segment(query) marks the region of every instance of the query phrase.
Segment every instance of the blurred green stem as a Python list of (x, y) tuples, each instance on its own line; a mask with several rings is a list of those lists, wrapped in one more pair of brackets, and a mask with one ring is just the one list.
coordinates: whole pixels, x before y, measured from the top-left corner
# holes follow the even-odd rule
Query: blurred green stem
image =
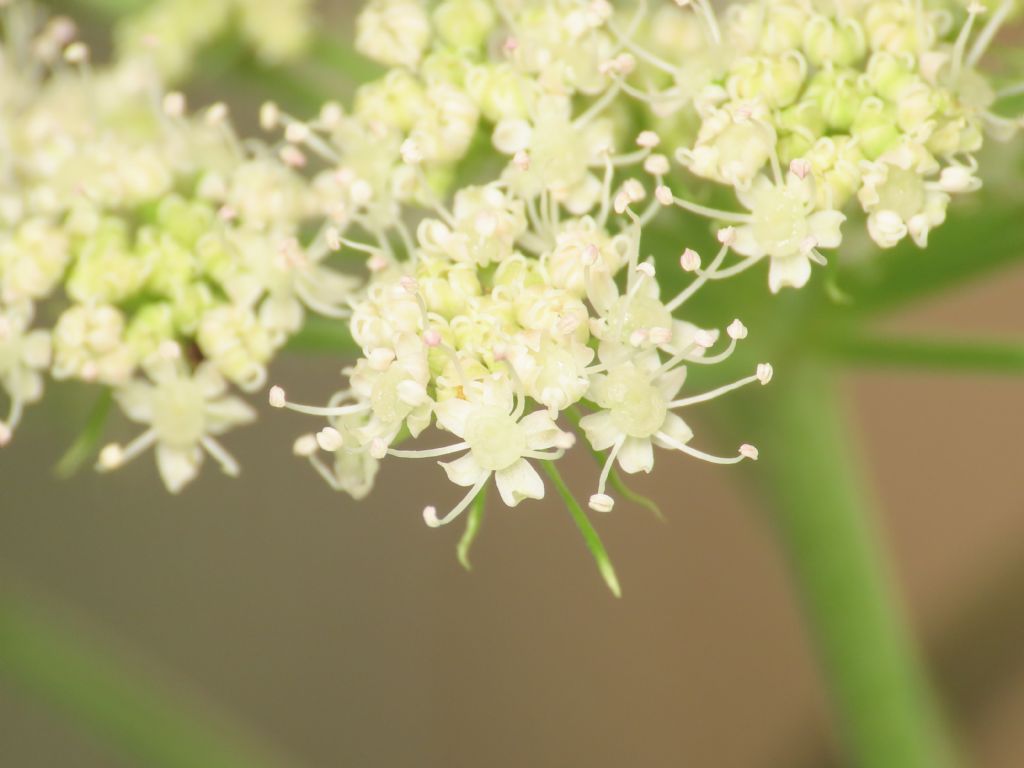
[(198, 704), (153, 681), (138, 668), (125, 662), (123, 656), (83, 636), (77, 628), (56, 620), (25, 600), (0, 592), (0, 677), (35, 698), (62, 711), (87, 732), (148, 768), (195, 768), (200, 765), (221, 768), (269, 768), (283, 764), (266, 757), (264, 751), (249, 744), (246, 738)]
[(54, 469), (55, 474), (62, 479), (67, 479), (76, 474), (83, 464), (88, 461), (96, 454), (102, 438), (113, 400), (111, 389), (104, 388), (93, 405), (83, 429), (59, 460)]
[(561, 497), (583, 537), (587, 546), (597, 565), (599, 571), (609, 589), (615, 597), (621, 597), (621, 588), (613, 566), (601, 540), (586, 514), (577, 501), (555, 465), (553, 461), (542, 461), (542, 465), (554, 484), (557, 491)]
[(1018, 344), (983, 341), (887, 338), (878, 336), (849, 334), (829, 339), (825, 348), (825, 354), (841, 362), (869, 366), (906, 369), (915, 368), (935, 371), (979, 373), (1024, 374), (1024, 345)]
[(775, 524), (791, 564), (854, 761), (860, 768), (948, 768), (956, 762), (904, 620), (891, 591), (889, 573), (866, 494), (832, 379), (823, 369), (793, 359), (785, 368), (785, 380), (773, 385), (770, 402), (762, 402), (764, 438), (773, 436), (758, 465), (765, 481), (762, 487), (774, 497)]

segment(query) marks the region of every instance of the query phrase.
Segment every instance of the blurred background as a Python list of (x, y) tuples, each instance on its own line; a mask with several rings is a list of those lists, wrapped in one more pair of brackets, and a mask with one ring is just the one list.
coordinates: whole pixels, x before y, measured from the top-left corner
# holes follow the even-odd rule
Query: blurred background
[[(56, 389), (50, 403), (29, 411), (28, 421), (0, 463), (0, 579), (91, 641), (114, 647), (119, 658), (247, 731), (296, 766), (707, 766), (717, 768), (842, 766), (824, 689), (765, 507), (736, 480), (743, 470), (685, 461), (636, 485), (663, 505), (666, 522), (625, 503), (596, 521), (624, 585), (624, 597), (616, 601), (602, 584), (569, 516), (556, 497), (514, 509), (491, 506), (472, 554), (473, 573), (463, 572), (453, 552), (462, 528), (427, 529), (418, 512), (425, 500), (447, 501), (453, 491), (429, 462), (386, 462), (375, 493), (359, 505), (331, 491), (289, 449), (299, 426), (292, 416), (265, 408), (261, 420), (229, 441), (245, 468), (240, 482), (208, 471), (179, 498), (164, 494), (151, 462), (141, 460), (110, 477), (85, 472), (68, 482), (55, 481), (51, 468), (83, 416)], [(1019, 441), (1024, 425), (1019, 379), (862, 372), (845, 375), (845, 390), (881, 510), (879, 528), (944, 700), (974, 765), (996, 768), (1024, 766), (1024, 492)], [(87, 736), (52, 709), (0, 680), (0, 765), (23, 768), (132, 766), (117, 751)], [(1024, 269), (982, 282), (890, 321), (893, 329), (1021, 335)], [(337, 382), (339, 359), (289, 357), (279, 361), (273, 378), (305, 400), (323, 399)], [(567, 475), (577, 490), (592, 486), (597, 466), (579, 451)]]
[[(661, 471), (634, 484), (664, 507), (666, 521), (625, 502), (595, 520), (624, 585), (621, 601), (608, 594), (569, 516), (557, 497), (511, 510), (491, 504), (466, 573), (454, 558), (461, 525), (433, 531), (423, 525), (419, 510), (428, 500), (443, 505), (457, 495), (431, 462), (386, 462), (373, 495), (362, 504), (330, 491), (291, 451), (291, 440), (309, 424), (263, 405), (259, 422), (225, 441), (245, 467), (240, 482), (221, 477), (212, 466), (178, 498), (165, 494), (148, 457), (109, 477), (86, 471), (68, 481), (55, 481), (52, 466), (81, 427), (89, 400), (56, 386), (41, 407), (31, 409), (13, 447), (0, 454), (0, 587), (44, 621), (186, 705), (214, 729), (240, 734), (285, 766), (607, 767), (820, 768), (845, 766), (822, 679), (766, 504), (743, 482), (745, 467), (725, 468), (664, 456)], [(842, 387), (881, 514), (875, 523), (946, 711), (972, 765), (999, 768), (1024, 766), (1024, 485), (1021, 481), (1024, 416), (1019, 378), (850, 369)], [(113, 744), (0, 673), (0, 766), (101, 768), (139, 765)], [(1024, 269), (1001, 273), (887, 319), (889, 331), (1018, 340), (1024, 335)], [(271, 375), (299, 401), (320, 402), (338, 387), (341, 357), (285, 355)], [(566, 460), (570, 484), (581, 494), (593, 485), (598, 467), (581, 451)]]

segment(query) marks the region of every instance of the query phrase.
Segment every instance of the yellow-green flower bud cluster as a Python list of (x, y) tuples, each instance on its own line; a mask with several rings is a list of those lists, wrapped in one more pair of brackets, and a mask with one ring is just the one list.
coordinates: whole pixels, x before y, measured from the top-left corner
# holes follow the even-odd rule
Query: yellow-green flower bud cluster
[[(929, 228), (942, 222), (950, 194), (975, 190), (973, 154), (981, 148), (986, 132), (1004, 139), (1020, 127), (1021, 121), (996, 114), (996, 93), (978, 66), (993, 35), (1012, 10), (1012, 0), (990, 5), (895, 0), (841, 3), (826, 8), (797, 0), (747, 0), (729, 5), (719, 21), (709, 2), (694, 2), (690, 9), (672, 9), (676, 25), (703, 25), (705, 73), (699, 90), (679, 82), (693, 67), (691, 50), (673, 50), (660, 41), (663, 11), (640, 27), (629, 43), (642, 65), (641, 75), (648, 83), (656, 72), (663, 90), (654, 92), (631, 89), (663, 118), (671, 109), (682, 115), (696, 113), (700, 124), (694, 136), (675, 136), (683, 141), (675, 156), (694, 174), (743, 190), (765, 172), (781, 183), (780, 169), (794, 161), (807, 162), (814, 181), (816, 204), (820, 210), (840, 210), (856, 198), (869, 218), (868, 233), (881, 247), (890, 247), (908, 233), (923, 246)], [(906, 189), (914, 202), (888, 208), (894, 195), (875, 195), (882, 169), (895, 167), (918, 176), (912, 190), (901, 174), (891, 174), (891, 190)]]
[[(26, 405), (39, 399), (44, 374), (111, 387), (131, 419), (151, 423), (160, 441), (173, 443), (175, 461), (161, 459), (171, 448), (158, 449), (158, 462), (168, 487), (175, 491), (191, 478), (204, 451), (231, 472), (234, 466), (211, 436), (224, 426), (249, 420), (248, 412), (223, 395), (228, 382), (248, 392), (262, 387), (270, 359), (301, 326), (307, 309), (342, 319), (361, 280), (328, 267), (324, 261), (339, 247), (337, 231), (323, 223), (326, 203), (316, 187), (299, 173), (293, 145), (271, 146), (238, 139), (222, 103), (188, 116), (182, 95), (162, 92), (151, 70), (137, 60), (86, 68), (88, 53), (74, 38), (69, 22), (56, 20), (37, 32), (18, 15), (28, 7), (19, 1), (4, 9), (9, 42), (0, 48), (0, 76), (8, 86), (0, 106), (0, 131), (14, 147), (0, 185), (0, 387), (10, 402), (10, 413), (0, 424), (0, 442), (8, 441)], [(208, 426), (185, 440), (157, 413), (132, 407), (127, 391), (162, 393), (164, 384), (185, 399), (172, 408), (181, 418)], [(206, 412), (209, 398), (229, 403), (234, 415), (225, 420)], [(100, 465), (112, 469), (134, 454), (112, 449)], [(204, 385), (189, 384), (201, 367)], [(49, 316), (53, 328), (31, 326)]]
[(188, 76), (203, 50), (228, 34), (238, 35), (265, 62), (272, 65), (295, 59), (307, 49), (314, 25), (311, 0), (275, 0), (271, 3), (260, 0), (158, 0), (120, 22), (115, 31), (120, 57), (127, 59), (139, 58), (153, 63), (166, 82), (175, 82)]

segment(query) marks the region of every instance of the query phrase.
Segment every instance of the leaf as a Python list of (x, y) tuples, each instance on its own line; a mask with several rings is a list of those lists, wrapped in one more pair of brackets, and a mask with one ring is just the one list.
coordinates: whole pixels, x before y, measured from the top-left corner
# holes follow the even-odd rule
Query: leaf
[(83, 465), (91, 459), (96, 453), (103, 436), (106, 423), (112, 403), (112, 394), (110, 389), (104, 389), (98, 397), (89, 413), (83, 430), (65, 452), (54, 467), (54, 471), (58, 478), (67, 479), (75, 475)]
[(473, 502), (468, 515), (464, 532), (457, 545), (457, 556), (460, 563), (468, 572), (472, 570), (469, 558), (469, 551), (479, 531), (485, 510), (486, 504), (487, 486), (485, 485), (477, 495)]
[(289, 764), (270, 755), (258, 741), (209, 709), (202, 701), (187, 697), (163, 680), (156, 677), (141, 663), (133, 663), (123, 649), (109, 646), (53, 612), (8, 592), (0, 592), (0, 677), (20, 691), (52, 707), (89, 734), (114, 748), (126, 758), (125, 763), (153, 768), (194, 768), (201, 765), (222, 768), (267, 768)]
[(610, 559), (599, 536), (563, 479), (552, 461), (543, 461), (543, 465), (581, 533), (597, 565), (599, 571), (607, 586), (615, 597), (621, 597), (621, 588)]

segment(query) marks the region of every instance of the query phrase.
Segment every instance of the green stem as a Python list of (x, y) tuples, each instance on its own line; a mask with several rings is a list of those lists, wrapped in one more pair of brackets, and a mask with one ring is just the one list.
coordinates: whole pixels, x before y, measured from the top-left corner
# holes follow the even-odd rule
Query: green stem
[(543, 461), (543, 465), (581, 533), (598, 567), (599, 572), (610, 590), (617, 597), (621, 597), (621, 587), (609, 557), (599, 536), (585, 513), (576, 500), (572, 492), (568, 487), (552, 461)]
[(194, 768), (201, 765), (222, 768), (269, 768), (283, 763), (267, 758), (265, 751), (248, 743), (244, 736), (203, 708), (147, 678), (141, 670), (126, 664), (122, 656), (86, 637), (77, 628), (60, 623), (10, 594), (0, 594), (0, 675), (30, 695), (62, 711), (91, 734), (149, 768)]
[(860, 768), (948, 768), (956, 763), (901, 613), (892, 594), (888, 570), (844, 422), (836, 396), (834, 383), (824, 371), (793, 359), (768, 402), (760, 402), (764, 437), (773, 436), (759, 463), (768, 493), (774, 494), (774, 519), (802, 595), (806, 611), (855, 762)]
[(57, 476), (62, 479), (67, 479), (76, 474), (83, 464), (95, 455), (102, 437), (113, 399), (110, 389), (104, 389), (97, 399), (92, 408), (82, 431), (56, 464), (54, 471)]
[(844, 335), (827, 340), (823, 350), (824, 354), (841, 362), (861, 365), (904, 369), (913, 368), (938, 371), (973, 373), (1024, 374), (1024, 345), (998, 342), (925, 339), (900, 339), (861, 335)]
[(484, 486), (474, 500), (470, 509), (464, 532), (457, 545), (457, 558), (466, 571), (472, 570), (469, 558), (469, 551), (478, 534), (485, 510), (487, 493), (487, 487)]

